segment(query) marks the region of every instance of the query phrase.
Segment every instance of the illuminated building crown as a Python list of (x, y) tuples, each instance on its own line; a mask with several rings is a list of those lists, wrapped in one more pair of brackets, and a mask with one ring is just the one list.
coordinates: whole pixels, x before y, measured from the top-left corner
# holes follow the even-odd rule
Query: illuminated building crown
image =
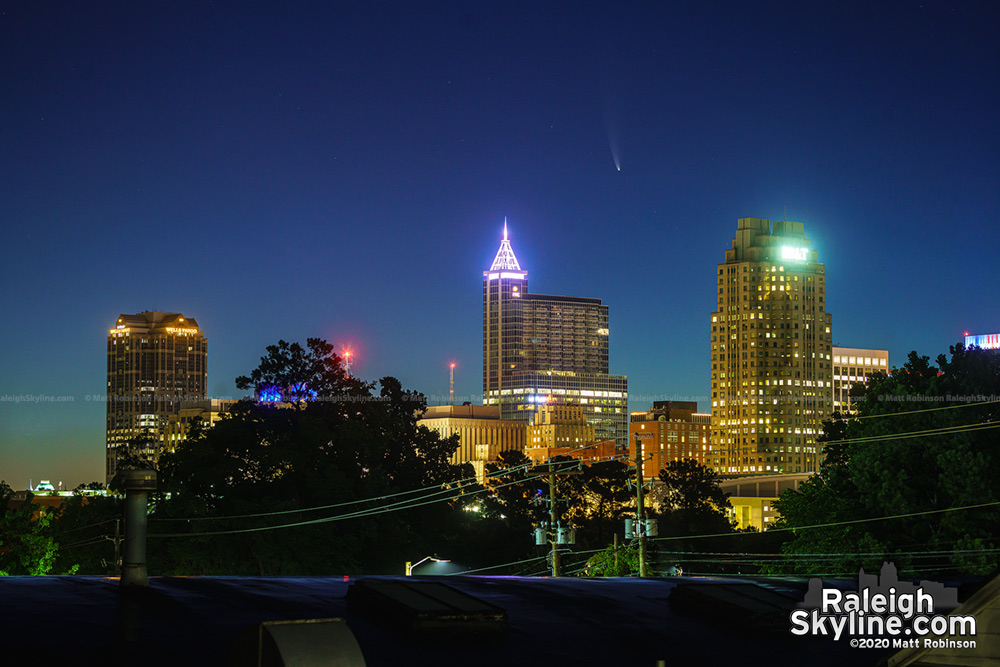
[(504, 234), (498, 251), (490, 269), (492, 271), (519, 271), (521, 270), (508, 238), (506, 220), (505, 218), (504, 227)]

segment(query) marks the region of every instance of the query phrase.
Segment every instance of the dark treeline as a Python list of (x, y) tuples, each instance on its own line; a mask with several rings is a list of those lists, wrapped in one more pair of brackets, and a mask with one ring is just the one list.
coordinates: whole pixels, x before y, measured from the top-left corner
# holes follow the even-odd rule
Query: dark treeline
[[(449, 463), (458, 443), (416, 425), (424, 397), (407, 391), (392, 377), (369, 384), (347, 376), (328, 342), (311, 338), (305, 347), (282, 341), (269, 348), (257, 369), (236, 381), (241, 390), (295, 388), (306, 400), (274, 404), (245, 400), (212, 428), (194, 428), (185, 442), (153, 463), (140, 456), (150, 448), (138, 437), (124, 466), (156, 465), (160, 485), (151, 502), (148, 560), (151, 574), (204, 575), (277, 575), (402, 574), (405, 563), (431, 555), (451, 560), (457, 568), (497, 573), (542, 574), (549, 570), (549, 545), (535, 546), (534, 528), (549, 517), (549, 481), (521, 452), (509, 451), (487, 465), (480, 485), (471, 466)], [(717, 574), (852, 575), (860, 565), (877, 569), (884, 559), (896, 562), (902, 575), (925, 576), (985, 572), (996, 566), (1000, 463), (994, 422), (1000, 422), (1000, 354), (957, 346), (935, 366), (913, 353), (904, 367), (856, 388), (856, 414), (826, 422), (823, 439), (828, 453), (820, 474), (780, 499), (778, 531), (737, 531), (713, 471), (688, 460), (670, 463), (647, 498), (647, 515), (658, 521), (658, 536), (649, 543), (655, 573)], [(69, 499), (57, 512), (29, 505), (5, 512), (0, 529), (0, 572), (7, 574), (114, 574), (122, 497), (81, 495)], [(572, 459), (558, 459), (557, 511), (564, 522), (576, 526), (576, 544), (563, 547), (563, 572), (584, 575), (630, 575), (638, 571), (636, 545), (623, 539), (625, 519), (636, 517), (635, 468), (620, 460), (581, 465)], [(5, 508), (11, 489), (2, 484), (0, 501)], [(940, 511), (981, 504), (976, 510)], [(880, 519), (910, 513), (906, 519)]]

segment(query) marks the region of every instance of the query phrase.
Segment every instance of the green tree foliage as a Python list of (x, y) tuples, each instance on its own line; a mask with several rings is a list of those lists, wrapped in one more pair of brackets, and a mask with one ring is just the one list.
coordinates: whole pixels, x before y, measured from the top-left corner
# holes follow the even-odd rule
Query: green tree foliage
[[(870, 379), (858, 397), (856, 415), (824, 424), (827, 457), (820, 472), (797, 491), (783, 494), (777, 506), (782, 517), (778, 527), (799, 528), (784, 548), (789, 560), (773, 569), (803, 573), (851, 573), (859, 567), (877, 568), (883, 560), (894, 561), (905, 574), (983, 573), (997, 566), (996, 555), (984, 552), (997, 546), (1000, 506), (945, 512), (939, 510), (996, 502), (1000, 497), (1000, 432), (993, 427), (968, 429), (1000, 421), (1000, 404), (970, 405), (1000, 394), (1000, 353), (957, 345), (950, 349), (951, 358), (939, 355), (936, 368), (927, 357), (911, 353), (905, 365), (891, 374), (879, 373)], [(803, 527), (863, 519), (877, 519), (862, 523), (809, 529)], [(795, 558), (795, 554), (832, 553), (829, 559)], [(916, 516), (890, 520), (876, 520), (903, 513)], [(930, 551), (947, 552), (943, 555), (922, 553)]]
[(619, 546), (616, 550), (615, 546), (609, 546), (606, 550), (593, 555), (587, 560), (585, 568), (581, 575), (591, 577), (618, 577), (635, 575), (639, 573), (639, 549), (631, 546)]
[(618, 461), (604, 461), (583, 465), (579, 475), (568, 476), (560, 483), (564, 485), (564, 494), (570, 498), (565, 516), (577, 526), (578, 548), (585, 550), (602, 547), (612, 541), (615, 533), (624, 534), (624, 517), (634, 515), (636, 501), (634, 489), (629, 483), (634, 473), (634, 469)]
[[(115, 469), (119, 471), (124, 470), (148, 470), (157, 468), (159, 453), (159, 442), (153, 431), (149, 429), (144, 429), (132, 437), (122, 446), (115, 450)], [(120, 493), (125, 492), (115, 477), (109, 483), (110, 490)], [(92, 485), (97, 483), (92, 481)]]
[[(615, 532), (623, 533), (625, 515), (634, 511), (634, 500), (628, 486), (629, 468), (618, 462), (580, 463), (575, 459), (559, 455), (551, 461), (562, 472), (557, 474), (557, 493), (560, 520), (576, 527), (577, 545), (566, 548), (564, 559), (565, 571), (584, 565), (584, 559), (575, 557), (572, 552), (602, 548), (612, 540)], [(497, 461), (486, 465), (486, 487), (492, 492), (482, 501), (483, 514), (501, 523), (491, 527), (493, 534), (489, 539), (493, 553), (503, 554), (505, 561), (510, 562), (534, 555), (539, 556), (547, 554), (551, 546), (536, 546), (533, 539), (535, 525), (549, 520), (549, 478), (520, 451), (507, 451), (500, 454)], [(539, 570), (538, 564), (533, 564), (526, 570)]]
[(10, 508), (13, 492), (5, 481), (0, 481), (0, 508), (3, 512), (0, 516), (0, 575), (43, 575), (52, 572), (60, 545), (52, 537), (51, 525), (53, 515), (52, 511), (32, 503), (32, 498), (30, 494), (23, 504), (14, 510)]
[(663, 485), (663, 498), (659, 507), (661, 536), (684, 536), (728, 533), (733, 532), (733, 524), (727, 513), (732, 508), (727, 495), (721, 491), (714, 471), (692, 459), (682, 459), (669, 463), (660, 473), (659, 477)]
[(547, 492), (548, 483), (540, 477), (538, 473), (532, 471), (533, 465), (523, 452), (515, 450), (507, 450), (499, 453), (496, 461), (485, 464), (485, 486), (490, 492), (482, 502), (482, 511), (485, 516), (499, 519), (518, 529), (523, 529), (529, 533), (533, 524), (549, 514), (540, 501)]
[(723, 514), (732, 507), (727, 496), (718, 485), (718, 479), (714, 471), (692, 459), (681, 459), (670, 462), (660, 473), (659, 477), (664, 486), (664, 494), (661, 503), (661, 511), (710, 511)]
[[(160, 489), (171, 497), (160, 496), (151, 524), (150, 562), (155, 571), (188, 574), (319, 574), (399, 571), (405, 561), (434, 551), (448, 557), (442, 544), (456, 539), (461, 530), (463, 501), (439, 502), (461, 494), (460, 479), (472, 477), (471, 467), (450, 465), (449, 458), (458, 445), (455, 439), (444, 440), (415, 422), (425, 403), (422, 396), (404, 390), (396, 378), (382, 378), (377, 387), (346, 376), (329, 342), (310, 338), (306, 348), (283, 341), (269, 347), (258, 368), (236, 381), (242, 389), (292, 388), (289, 403), (271, 404), (245, 400), (212, 428), (198, 432), (160, 460)], [(164, 534), (214, 533), (197, 537), (155, 537)], [(386, 511), (393, 502), (414, 507), (399, 511)], [(302, 525), (278, 530), (253, 530), (295, 523)], [(429, 491), (400, 496), (396, 494), (425, 488)]]
[(74, 489), (74, 495), (64, 501), (52, 524), (53, 536), (61, 542), (54, 569), (61, 572), (70, 571), (75, 566), (78, 574), (101, 575), (118, 575), (119, 571), (115, 553), (116, 521), (118, 528), (118, 539), (122, 538), (121, 527), (124, 510), (124, 497), (116, 494), (106, 495), (84, 494), (88, 490), (101, 490), (104, 485), (98, 482), (92, 482)]
[[(719, 563), (698, 564), (706, 557), (690, 553), (711, 552), (727, 552), (746, 548), (739, 540), (735, 525), (729, 514), (731, 507), (727, 494), (721, 491), (715, 471), (691, 459), (681, 459), (669, 463), (660, 473), (659, 478), (662, 483), (658, 493), (661, 499), (658, 505), (659, 540), (654, 540), (658, 570), (681, 565), (685, 571), (692, 573), (707, 572), (715, 573), (746, 572), (751, 568), (729, 568)], [(711, 538), (698, 538), (707, 535), (719, 536)]]

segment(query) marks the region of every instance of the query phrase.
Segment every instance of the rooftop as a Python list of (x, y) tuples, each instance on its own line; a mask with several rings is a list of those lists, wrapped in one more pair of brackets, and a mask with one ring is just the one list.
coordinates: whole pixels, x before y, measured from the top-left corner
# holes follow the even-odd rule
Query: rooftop
[[(343, 618), (357, 642), (367, 665), (655, 665), (662, 660), (671, 665), (746, 665), (808, 664), (812, 667), (875, 664), (887, 651), (851, 649), (847, 642), (797, 637), (789, 633), (788, 611), (805, 598), (806, 580), (757, 582), (715, 578), (603, 579), (460, 576), (441, 577), (326, 577), (304, 578), (151, 577), (149, 589), (122, 591), (116, 578), (84, 576), (4, 577), (0, 582), (5, 663), (29, 658), (33, 663), (159, 665), (225, 664), (241, 632), (267, 621)], [(348, 590), (360, 582), (401, 590), (399, 584), (430, 581), (454, 589), (450, 600), (477, 598), (466, 605), (469, 610), (502, 610), (506, 621), (501, 625), (450, 624), (412, 626), (408, 633), (389, 621), (390, 614), (348, 600)], [(421, 598), (410, 590), (408, 603)]]

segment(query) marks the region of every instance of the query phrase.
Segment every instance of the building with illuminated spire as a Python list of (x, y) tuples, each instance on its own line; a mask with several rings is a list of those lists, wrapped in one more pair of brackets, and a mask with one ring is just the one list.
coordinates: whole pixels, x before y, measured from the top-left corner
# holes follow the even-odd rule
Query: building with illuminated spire
[(109, 483), (117, 471), (117, 462), (131, 440), (141, 435), (149, 435), (149, 440), (141, 451), (134, 452), (154, 462), (163, 450), (172, 450), (183, 437), (177, 430), (176, 421), (182, 417), (182, 407), (188, 407), (192, 401), (205, 401), (207, 380), (207, 340), (196, 321), (181, 314), (145, 311), (134, 315), (121, 314), (107, 337), (107, 459), (106, 478)]
[(531, 422), (540, 405), (580, 405), (598, 438), (614, 440), (619, 447), (625, 447), (628, 433), (627, 380), (625, 376), (609, 375), (609, 309), (600, 299), (532, 294), (528, 292), (527, 272), (521, 269), (510, 243), (505, 220), (503, 239), (490, 269), (483, 272), (483, 404), (500, 406), (500, 418)]
[(766, 219), (740, 218), (736, 235), (717, 271), (717, 311), (711, 314), (712, 466), (721, 474), (804, 473), (817, 471), (821, 453), (816, 443), (823, 420), (832, 413), (833, 387), (831, 315), (825, 311), (825, 270), (799, 222), (776, 221), (772, 224)]

